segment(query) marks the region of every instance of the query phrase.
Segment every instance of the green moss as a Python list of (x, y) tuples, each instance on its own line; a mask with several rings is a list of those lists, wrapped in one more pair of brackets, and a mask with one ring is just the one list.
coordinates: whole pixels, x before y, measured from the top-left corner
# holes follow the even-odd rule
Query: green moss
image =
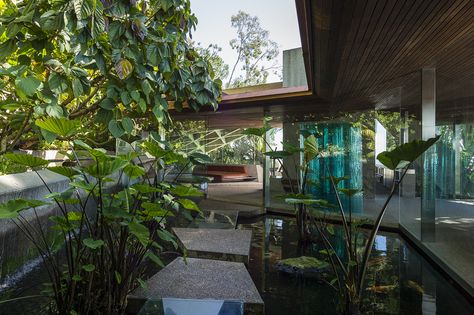
[(323, 261), (313, 257), (304, 256), (300, 256), (302, 257), (291, 258), (280, 260), (279, 263), (280, 264), (284, 266), (292, 267), (296, 269), (303, 269), (301, 270), (310, 269), (323, 269), (329, 266), (329, 264), (325, 261)]

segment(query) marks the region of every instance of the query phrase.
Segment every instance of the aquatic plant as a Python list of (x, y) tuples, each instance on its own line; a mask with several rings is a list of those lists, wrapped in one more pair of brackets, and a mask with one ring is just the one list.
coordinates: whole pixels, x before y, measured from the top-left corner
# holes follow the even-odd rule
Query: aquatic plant
[[(107, 154), (105, 150), (92, 148), (79, 140), (71, 141), (71, 161), (75, 162), (76, 166), (59, 166), (47, 167), (48, 161), (26, 154), (6, 154), (5, 158), (14, 163), (30, 168), (43, 182), (50, 193), (42, 200), (12, 200), (0, 205), (0, 218), (9, 219), (22, 231), (38, 250), (50, 279), (46, 292), (52, 299), (51, 311), (61, 314), (124, 314), (127, 303), (127, 296), (133, 288), (146, 283), (141, 278), (144, 271), (144, 261), (149, 260), (163, 267), (160, 255), (166, 242), (178, 247), (173, 234), (166, 229), (167, 218), (179, 214), (190, 217), (189, 211), (200, 213), (199, 206), (189, 198), (203, 196), (202, 192), (193, 186), (166, 181), (166, 176), (175, 165), (186, 168), (191, 164), (199, 164), (207, 158), (200, 154), (187, 156), (169, 149), (165, 143), (152, 137), (140, 142), (139, 149), (119, 156)], [(78, 126), (77, 122), (64, 119), (50, 118), (36, 122), (41, 128), (65, 139), (73, 135)], [(70, 178), (70, 188), (61, 192), (53, 192), (38, 170), (45, 167), (53, 172)], [(52, 204), (58, 208), (60, 214), (49, 217), (53, 224), (48, 231), (40, 224), (39, 215), (43, 206)], [(147, 177), (141, 158), (141, 154), (147, 154), (148, 163), (154, 166), (150, 169), (153, 178)], [(78, 148), (83, 156), (90, 160), (82, 163), (78, 158)], [(59, 250), (64, 250), (65, 268), (62, 264)], [(122, 180), (126, 175), (129, 183), (124, 185)], [(34, 219), (28, 219), (32, 214)]]
[[(310, 236), (307, 206), (314, 203), (330, 205), (326, 200), (314, 200), (307, 192), (308, 185), (310, 184), (308, 177), (310, 170), (310, 162), (324, 152), (319, 149), (317, 142), (317, 137), (321, 135), (314, 133), (307, 133), (303, 135), (304, 139), (303, 148), (297, 148), (287, 143), (283, 143), (283, 150), (279, 150), (273, 149), (266, 139), (266, 134), (273, 129), (266, 121), (262, 128), (248, 128), (243, 131), (243, 134), (261, 139), (266, 145), (267, 150), (264, 150), (263, 154), (271, 159), (279, 161), (282, 167), (283, 172), (288, 182), (290, 193), (281, 196), (286, 203), (294, 206), (300, 242), (305, 242), (309, 240)], [(303, 154), (302, 165), (295, 171), (298, 175), (295, 179), (291, 178), (289, 168), (283, 163), (283, 159), (296, 154)]]
[[(196, 111), (205, 106), (216, 108), (221, 91), (221, 81), (215, 78), (211, 65), (198, 53), (189, 40), (190, 33), (196, 28), (197, 18), (191, 13), (190, 0), (115, 0), (96, 0), (52, 1), (0, 1), (0, 110), (0, 154), (10, 163), (34, 170), (31, 176), (39, 176), (49, 191), (46, 200), (12, 200), (0, 206), (0, 217), (13, 220), (38, 250), (49, 275), (50, 284), (46, 291), (52, 299), (51, 312), (62, 314), (121, 314), (125, 312), (127, 295), (134, 286), (145, 284), (140, 278), (145, 259), (161, 265), (160, 254), (164, 242), (175, 243), (171, 233), (166, 230), (166, 219), (179, 212), (189, 217), (188, 211), (199, 212), (199, 207), (189, 198), (203, 194), (197, 188), (163, 180), (171, 168), (200, 163), (207, 158), (203, 155), (186, 155), (172, 150), (157, 135), (140, 142), (140, 148), (117, 156), (108, 154), (102, 147), (120, 140), (131, 143), (141, 140), (142, 133), (166, 128), (171, 122), (168, 110), (169, 103), (179, 110), (186, 106)], [(72, 153), (68, 165), (48, 167), (48, 161), (30, 155), (9, 153), (24, 143), (44, 141), (50, 143), (56, 140), (69, 146)], [(45, 168), (69, 178), (71, 187), (65, 191), (53, 192), (38, 170)], [(38, 220), (45, 205), (54, 204), (60, 214), (50, 217), (53, 229), (45, 230)], [(154, 168), (146, 170), (140, 160), (145, 152)], [(58, 250), (64, 251), (65, 267), (58, 259)], [(81, 163), (82, 151), (89, 162)], [(126, 176), (130, 181), (122, 181)]]
[[(346, 217), (346, 212), (341, 201), (340, 194), (351, 197), (361, 191), (357, 189), (344, 189), (338, 188), (338, 184), (345, 179), (332, 176), (328, 178), (335, 193), (343, 230), (344, 253), (338, 253), (331, 242), (329, 235), (334, 233), (324, 224), (324, 217), (311, 215), (310, 219), (322, 240), (325, 247), (324, 253), (332, 267), (334, 278), (329, 285), (334, 287), (338, 293), (341, 309), (344, 314), (360, 314), (363, 302), (362, 297), (366, 287), (366, 276), (375, 239), (388, 206), (392, 198), (413, 162), (433, 145), (440, 137), (425, 140), (416, 140), (399, 146), (390, 151), (381, 152), (376, 158), (386, 167), (391, 170), (400, 172), (399, 178), (393, 181), (390, 192), (370, 230), (368, 237), (364, 238), (364, 233), (357, 231), (360, 226), (360, 222), (354, 222), (349, 208), (349, 218)], [(324, 208), (324, 204), (312, 203), (317, 207)]]
[[(325, 248), (322, 252), (327, 258), (335, 278), (327, 283), (338, 292), (342, 312), (346, 314), (360, 314), (362, 296), (365, 290), (365, 280), (370, 257), (376, 236), (378, 232), (389, 203), (413, 162), (436, 142), (440, 137), (433, 138), (426, 140), (416, 140), (396, 147), (392, 150), (380, 153), (377, 158), (386, 168), (400, 173), (399, 178), (393, 181), (389, 194), (378, 215), (367, 238), (357, 229), (368, 223), (363, 220), (353, 221), (351, 206), (347, 212), (341, 200), (341, 195), (346, 195), (349, 199), (361, 192), (360, 188), (340, 188), (338, 184), (350, 178), (345, 176), (337, 177), (331, 175), (331, 171), (326, 164), (329, 182), (336, 197), (336, 206), (326, 200), (316, 199), (306, 190), (309, 183), (308, 176), (310, 169), (309, 165), (312, 160), (329, 156), (332, 152), (324, 152), (318, 146), (318, 140), (319, 134), (306, 132), (302, 135), (304, 139), (302, 148), (296, 148), (284, 143), (281, 151), (273, 150), (268, 142), (266, 142), (268, 150), (263, 154), (281, 162), (283, 172), (288, 179), (291, 192), (283, 196), (286, 203), (294, 205), (299, 237), (301, 245), (315, 240), (311, 232), (311, 227), (315, 228)], [(336, 209), (343, 228), (342, 240), (344, 249), (342, 253), (338, 253), (331, 242), (331, 237), (334, 233), (333, 225), (327, 224), (327, 210)], [(295, 154), (302, 154), (301, 165), (297, 170), (295, 180), (291, 180), (287, 166), (283, 163), (283, 159)], [(265, 140), (266, 133), (273, 128), (266, 124), (260, 128), (249, 128), (245, 130), (245, 134), (259, 137)]]

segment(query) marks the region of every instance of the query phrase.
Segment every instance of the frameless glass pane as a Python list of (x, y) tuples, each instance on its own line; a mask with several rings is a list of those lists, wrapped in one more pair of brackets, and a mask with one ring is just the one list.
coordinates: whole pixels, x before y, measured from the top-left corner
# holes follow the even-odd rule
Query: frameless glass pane
[(165, 298), (161, 300), (150, 300), (146, 302), (138, 314), (139, 315), (243, 315), (244, 304), (240, 301), (210, 300), (176, 299), (178, 298)]

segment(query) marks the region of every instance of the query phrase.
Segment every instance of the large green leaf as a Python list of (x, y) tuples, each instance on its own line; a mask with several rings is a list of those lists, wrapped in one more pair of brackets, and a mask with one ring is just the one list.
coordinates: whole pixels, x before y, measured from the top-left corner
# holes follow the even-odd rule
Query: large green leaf
[(133, 130), (135, 125), (133, 121), (133, 120), (128, 117), (123, 117), (122, 122), (121, 121), (124, 131), (129, 134), (132, 133)]
[(52, 72), (49, 77), (48, 82), (50, 89), (55, 92), (59, 93), (63, 93), (68, 90), (69, 85), (69, 81), (68, 79), (65, 75), (54, 72)]
[(414, 140), (408, 143), (401, 145), (390, 151), (385, 151), (379, 154), (377, 158), (381, 163), (389, 169), (393, 170), (403, 168), (409, 164), (413, 162), (422, 154), (427, 150), (436, 142), (437, 142), (440, 136), (426, 140)]
[(206, 164), (208, 163), (212, 163), (212, 158), (207, 155), (202, 153), (195, 152), (190, 154), (189, 153), (189, 158), (193, 164), (198, 165)]
[(137, 178), (142, 176), (145, 175), (145, 171), (143, 167), (137, 165), (131, 164), (129, 164), (125, 166), (123, 170), (126, 175), (133, 179), (133, 178)]
[(124, 168), (124, 167), (130, 163), (120, 158), (102, 157), (97, 160), (96, 162), (84, 167), (84, 171), (88, 174), (96, 178), (103, 178), (113, 174), (118, 171)]
[(131, 187), (142, 194), (147, 194), (155, 192), (162, 192), (162, 189), (154, 187), (150, 185), (146, 184), (136, 184)]
[(272, 127), (268, 125), (266, 125), (260, 128), (248, 128), (243, 131), (242, 134), (247, 135), (252, 135), (254, 136), (263, 137), (266, 133), (267, 132), (272, 129)]
[(4, 157), (14, 163), (32, 168), (42, 167), (48, 165), (50, 162), (41, 158), (37, 157), (27, 154), (22, 154), (8, 153), (4, 155)]
[(304, 144), (304, 154), (305, 162), (308, 163), (318, 156), (319, 152), (319, 148), (318, 147), (316, 138), (314, 135), (310, 135), (305, 139)]
[(147, 257), (154, 262), (154, 263), (163, 268), (164, 267), (165, 267), (164, 263), (162, 262), (160, 258), (150, 251), (146, 254), (146, 258)]
[(36, 78), (32, 76), (27, 76), (29, 77), (22, 78), (18, 78), (15, 80), (15, 84), (17, 93), (21, 98), (25, 98), (33, 96), (37, 91), (41, 85), (41, 81), (40, 81)]
[(147, 246), (150, 240), (150, 234), (148, 228), (142, 224), (134, 221), (128, 224), (128, 227), (131, 234), (134, 235), (143, 246)]
[(99, 248), (105, 244), (103, 240), (95, 240), (91, 238), (87, 238), (82, 240), (83, 244), (89, 248), (94, 250)]
[(66, 118), (51, 117), (41, 120), (39, 119), (35, 121), (36, 125), (42, 129), (46, 130), (61, 137), (66, 138), (71, 136), (77, 131), (80, 126), (80, 121), (76, 120), (70, 120)]
[(182, 205), (185, 209), (194, 211), (201, 212), (201, 211), (198, 205), (193, 201), (189, 199), (180, 199), (179, 198), (178, 203)]
[(156, 158), (161, 158), (165, 156), (168, 152), (168, 151), (162, 148), (157, 142), (153, 141), (146, 141), (142, 143), (141, 146), (144, 150), (152, 156)]
[(1, 44), (0, 45), (0, 62), (1, 60), (3, 64), (3, 60), (11, 55), (16, 49), (15, 41), (13, 40), (8, 40)]
[(130, 61), (129, 61), (126, 59), (120, 59), (115, 65), (115, 69), (117, 74), (121, 80), (123, 80), (127, 78), (132, 72), (133, 70), (133, 66)]
[(170, 189), (171, 193), (177, 196), (182, 197), (197, 197), (205, 195), (202, 191), (197, 188), (190, 185), (179, 185)]
[(272, 159), (281, 159), (292, 155), (292, 153), (287, 151), (283, 151), (285, 150), (281, 151), (273, 151), (265, 152), (264, 154)]
[(315, 205), (327, 205), (328, 202), (325, 200), (319, 199), (315, 199), (291, 198), (286, 198), (285, 201), (286, 203), (291, 204), (296, 204)]
[(53, 167), (48, 167), (47, 169), (55, 173), (62, 175), (71, 179), (75, 176), (81, 173), (78, 172), (78, 171), (70, 167), (60, 166), (57, 166)]
[(0, 204), (0, 219), (10, 219), (18, 217), (19, 213), (24, 210), (31, 208), (39, 207), (45, 205), (50, 204), (39, 200), (37, 200), (13, 199), (15, 200), (9, 200), (8, 202)]
[(357, 194), (362, 192), (362, 190), (360, 189), (354, 189), (342, 188), (338, 188), (338, 191), (349, 197), (351, 197)]
[(160, 238), (165, 241), (171, 242), (174, 246), (176, 249), (178, 246), (178, 245), (173, 234), (172, 234), (166, 230), (157, 230), (157, 233)]
[(115, 120), (111, 120), (108, 125), (108, 128), (112, 135), (113, 136), (116, 138), (118, 138), (122, 137), (125, 133), (125, 131), (119, 123)]

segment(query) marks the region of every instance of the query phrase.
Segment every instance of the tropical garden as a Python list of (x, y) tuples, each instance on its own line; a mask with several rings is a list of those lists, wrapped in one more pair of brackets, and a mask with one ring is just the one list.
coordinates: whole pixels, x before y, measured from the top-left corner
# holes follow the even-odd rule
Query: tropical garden
[[(40, 295), (23, 298), (47, 297), (46, 307), (51, 314), (126, 314), (128, 294), (137, 287), (145, 285), (148, 265), (164, 266), (162, 255), (179, 249), (167, 223), (177, 217), (190, 219), (202, 213), (195, 199), (204, 195), (195, 185), (177, 182), (184, 170), (213, 160), (201, 152), (184, 150), (181, 144), (165, 142), (163, 135), (184, 128), (174, 124), (169, 111), (186, 109), (198, 112), (202, 108), (217, 109), (224, 75), (211, 65), (212, 54), (190, 41), (198, 22), (190, 8), (190, 0), (73, 0), (15, 0), (0, 1), (0, 173), (28, 172), (42, 181), (49, 193), (42, 199), (14, 199), (0, 204), (0, 219), (11, 221), (33, 245), (43, 264), (49, 279)], [(237, 139), (245, 152), (255, 150), (246, 159), (263, 160), (264, 155), (280, 162), (286, 157), (298, 154), (302, 159), (298, 181), (290, 183), (290, 192), (281, 198), (294, 207), (299, 243), (322, 242), (325, 261), (331, 269), (327, 283), (335, 292), (340, 313), (358, 314), (368, 309), (362, 297), (366, 289), (369, 258), (387, 206), (410, 167), (438, 138), (414, 141), (378, 155), (378, 160), (387, 168), (400, 173), (370, 230), (361, 231), (361, 226), (343, 206), (339, 196), (352, 197), (360, 192), (360, 187), (342, 188), (338, 185), (348, 178), (329, 175), (327, 179), (338, 198), (336, 204), (313, 197), (308, 189), (310, 164), (313, 160), (326, 158), (328, 153), (320, 148), (318, 132), (304, 134), (301, 148), (283, 144), (283, 150), (256, 150), (265, 147), (265, 136), (272, 129), (267, 125), (261, 128), (248, 128)], [(252, 58), (273, 58), (277, 45), (264, 36), (266, 56), (248, 49), (243, 33), (262, 34), (257, 21), (241, 11), (232, 21), (239, 30), (239, 40), (230, 42), (243, 56), (244, 75), (233, 81), (235, 65), (231, 68), (228, 86), (265, 83), (268, 69), (253, 66)], [(19, 150), (56, 148), (64, 151), (67, 161), (52, 167), (46, 159), (17, 151)], [(335, 229), (324, 220), (327, 209), (338, 212), (342, 228), (343, 253), (338, 252), (331, 241)], [(44, 178), (44, 168), (70, 179), (69, 189), (55, 192)], [(49, 226), (43, 226), (39, 220), (41, 209), (54, 204), (59, 213), (49, 217)], [(116, 143), (125, 143), (126, 151), (115, 154)], [(227, 156), (234, 148), (224, 147), (220, 153)]]

